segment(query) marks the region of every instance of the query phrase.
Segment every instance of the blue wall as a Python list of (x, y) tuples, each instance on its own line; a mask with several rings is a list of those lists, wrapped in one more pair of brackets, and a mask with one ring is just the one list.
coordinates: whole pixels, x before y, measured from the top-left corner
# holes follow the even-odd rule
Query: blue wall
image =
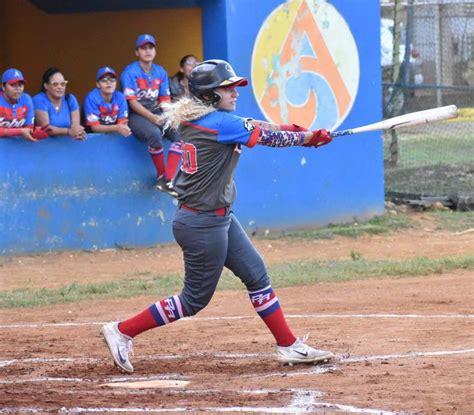
[[(0, 255), (75, 249), (90, 250), (113, 247), (145, 246), (172, 240), (171, 224), (176, 202), (153, 188), (154, 170), (145, 147), (132, 137), (126, 138), (113, 135), (90, 135), (86, 142), (77, 142), (64, 137), (29, 143), (20, 139), (0, 139)], [(384, 208), (383, 167), (383, 147), (380, 133), (375, 132), (337, 139), (329, 145), (318, 149), (306, 148), (272, 149), (259, 146), (252, 149), (244, 148), (236, 175), (238, 195), (234, 210), (249, 231), (333, 223), (380, 214)], [(246, 0), (199, 0), (203, 10), (203, 33), (205, 58), (223, 58), (230, 61), (238, 74), (252, 79), (252, 55), (257, 35), (265, 19), (283, 1), (269, 0), (262, 2)], [(348, 115), (337, 129), (350, 128), (381, 120), (381, 90), (379, 42), (380, 8), (379, 0), (362, 0), (355, 5), (353, 0), (333, 0), (333, 4), (344, 17), (357, 44), (360, 64), (360, 77), (356, 98)], [(264, 119), (252, 91), (252, 86), (239, 89), (238, 115)], [(245, 18), (245, 31), (241, 24)]]
[[(380, 131), (336, 139), (328, 146), (317, 149), (294, 148), (290, 149), (271, 149), (258, 146), (253, 149), (244, 149), (236, 176), (239, 191), (236, 208), (242, 221), (250, 228), (266, 229), (272, 227), (282, 228), (344, 221), (383, 213), (384, 207), (383, 158), (383, 146)], [(360, 76), (357, 96), (348, 116), (337, 129), (352, 128), (381, 120), (380, 28), (380, 4), (378, 0), (335, 0), (330, 2), (344, 17), (357, 44), (360, 66)], [(225, 18), (227, 25), (228, 59), (238, 74), (251, 79), (251, 61), (255, 40), (264, 20), (283, 1), (271, 0), (257, 3), (251, 0), (228, 1)], [(264, 119), (250, 87), (239, 88), (238, 115)], [(248, 11), (252, 10), (250, 22), (246, 20), (246, 28), (242, 31), (242, 20)]]
[(58, 250), (81, 249), (90, 250), (113, 247), (125, 247), (149, 245), (172, 240), (170, 221), (174, 213), (175, 207), (170, 197), (154, 189), (154, 169), (145, 146), (132, 137), (124, 138), (120, 136), (90, 134), (88, 141), (80, 142), (64, 137), (53, 138), (34, 143), (27, 142), (18, 138), (0, 139), (0, 255)]

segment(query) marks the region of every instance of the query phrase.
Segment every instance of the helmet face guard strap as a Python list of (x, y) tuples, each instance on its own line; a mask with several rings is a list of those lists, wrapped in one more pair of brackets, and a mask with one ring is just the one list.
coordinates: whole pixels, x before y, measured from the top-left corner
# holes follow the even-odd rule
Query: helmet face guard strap
[(208, 60), (195, 67), (191, 73), (189, 81), (189, 87), (191, 94), (201, 101), (209, 105), (217, 106), (221, 100), (221, 96), (215, 92), (216, 88), (229, 86), (231, 85), (240, 86), (244, 86), (248, 84), (246, 79), (236, 75), (234, 70), (228, 62), (221, 60), (216, 59), (212, 60)]

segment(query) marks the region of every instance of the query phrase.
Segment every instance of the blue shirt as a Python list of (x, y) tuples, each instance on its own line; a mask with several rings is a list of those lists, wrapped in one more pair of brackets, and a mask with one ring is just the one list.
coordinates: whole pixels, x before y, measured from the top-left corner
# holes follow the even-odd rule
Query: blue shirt
[(95, 88), (86, 95), (83, 105), (86, 121), (86, 125), (90, 126), (97, 125), (111, 125), (128, 121), (128, 105), (124, 95), (119, 91), (115, 91), (112, 96), (111, 102), (106, 102), (103, 98), (98, 88)]
[(138, 61), (130, 64), (126, 67), (121, 75), (121, 84), (127, 101), (132, 100), (138, 100), (144, 107), (153, 112), (158, 109), (159, 103), (164, 102), (170, 102), (170, 95), (168, 75), (164, 68), (153, 63), (150, 72), (145, 72), (140, 65)]
[(33, 97), (33, 102), (35, 110), (39, 110), (47, 112), (49, 116), (49, 122), (51, 126), (62, 128), (71, 128), (71, 113), (79, 110), (79, 105), (75, 96), (70, 93), (67, 101), (65, 95), (61, 99), (61, 106), (58, 112), (52, 103), (44, 92), (41, 92)]
[(23, 93), (17, 102), (13, 104), (9, 103), (5, 97), (3, 91), (0, 94), (0, 127), (5, 128), (23, 128), (27, 126), (32, 126), (34, 122), (34, 115), (33, 102), (31, 98), (27, 93)]

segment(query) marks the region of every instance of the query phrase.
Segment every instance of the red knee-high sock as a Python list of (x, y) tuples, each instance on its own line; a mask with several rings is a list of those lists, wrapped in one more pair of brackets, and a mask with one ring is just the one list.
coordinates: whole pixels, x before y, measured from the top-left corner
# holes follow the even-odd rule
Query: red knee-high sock
[(144, 331), (160, 326), (171, 323), (185, 316), (185, 311), (181, 304), (179, 297), (175, 295), (159, 301), (135, 316), (129, 319), (119, 323), (118, 327), (120, 332), (133, 338)]
[(166, 175), (168, 179), (173, 179), (175, 175), (181, 159), (182, 154), (181, 143), (173, 143), (170, 147), (168, 153), (168, 157), (166, 167)]
[(279, 346), (291, 346), (296, 340), (296, 339), (287, 323), (277, 298), (271, 286), (265, 288), (254, 292), (249, 292), (250, 299), (256, 311), (263, 320), (275, 338)]
[(151, 157), (157, 172), (157, 176), (160, 177), (165, 174), (166, 170), (165, 169), (164, 150), (163, 147), (159, 148), (148, 147), (148, 151)]

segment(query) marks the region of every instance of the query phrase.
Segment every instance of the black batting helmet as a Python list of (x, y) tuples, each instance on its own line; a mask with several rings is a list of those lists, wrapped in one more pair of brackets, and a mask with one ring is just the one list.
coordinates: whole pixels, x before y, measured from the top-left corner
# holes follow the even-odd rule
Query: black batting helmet
[(189, 83), (189, 89), (192, 95), (207, 104), (215, 106), (218, 104), (221, 98), (214, 90), (215, 88), (229, 86), (229, 85), (244, 86), (248, 84), (247, 80), (245, 78), (237, 76), (231, 65), (227, 61), (216, 59), (205, 61), (195, 67), (190, 74)]

